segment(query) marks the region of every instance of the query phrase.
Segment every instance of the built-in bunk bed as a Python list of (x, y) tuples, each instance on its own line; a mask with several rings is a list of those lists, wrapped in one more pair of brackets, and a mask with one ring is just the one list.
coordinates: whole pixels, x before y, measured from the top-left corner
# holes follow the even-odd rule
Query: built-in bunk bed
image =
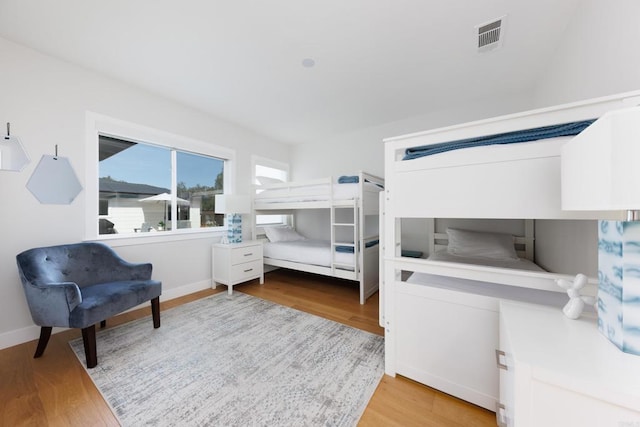
[[(253, 234), (264, 241), (264, 261), (265, 265), (302, 271), (345, 279), (359, 282), (359, 303), (364, 304), (367, 298), (379, 289), (379, 194), (384, 186), (384, 179), (360, 171), (357, 175), (346, 175), (335, 179), (331, 177), (307, 181), (293, 182), (265, 182), (258, 187), (253, 201), (254, 215), (287, 215), (291, 224), (257, 227)], [(313, 209), (328, 210), (329, 220), (326, 237), (322, 239), (307, 238), (294, 228), (296, 213)]]
[[(516, 114), (392, 138), (385, 139), (385, 189), (381, 204), (383, 213), (380, 323), (385, 329), (385, 370), (388, 375), (402, 375), (491, 410), (496, 410), (499, 393), (499, 376), (496, 358), (498, 343), (499, 306), (501, 300), (517, 300), (562, 307), (568, 300), (565, 290), (556, 285), (556, 279), (573, 280), (575, 274), (550, 272), (536, 266), (533, 247), (536, 221), (612, 218), (612, 213), (594, 212), (570, 212), (561, 210), (560, 155), (562, 145), (592, 121), (608, 111), (639, 104), (640, 92), (620, 95)], [(421, 258), (403, 257), (402, 225), (407, 219), (426, 219), (429, 251)], [(480, 224), (484, 221), (522, 221), (519, 236), (478, 229), (439, 226), (438, 222), (472, 219)], [(583, 293), (593, 295), (597, 293), (597, 278), (591, 277)], [(537, 138), (555, 124), (571, 130)], [(488, 140), (487, 136), (498, 136), (498, 142)]]

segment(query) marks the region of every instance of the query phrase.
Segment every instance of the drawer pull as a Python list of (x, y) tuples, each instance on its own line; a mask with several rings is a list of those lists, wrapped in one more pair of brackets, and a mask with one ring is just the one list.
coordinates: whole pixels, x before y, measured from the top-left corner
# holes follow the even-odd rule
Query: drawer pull
[(508, 370), (508, 366), (504, 363), (501, 362), (501, 357), (506, 358), (505, 352), (497, 349), (495, 351), (497, 367), (506, 371)]
[(246, 253), (244, 254), (245, 258), (247, 256), (251, 256), (254, 254), (252, 253)]
[(253, 271), (253, 268), (248, 269), (244, 270), (245, 273)]

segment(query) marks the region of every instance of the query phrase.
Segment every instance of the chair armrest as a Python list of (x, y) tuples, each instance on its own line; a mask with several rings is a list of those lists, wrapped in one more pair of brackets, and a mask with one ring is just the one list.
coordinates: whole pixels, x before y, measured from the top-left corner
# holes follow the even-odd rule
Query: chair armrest
[(38, 326), (48, 326), (69, 327), (69, 313), (82, 302), (82, 297), (79, 288), (76, 283), (70, 282), (62, 282), (58, 283), (42, 283), (36, 284), (30, 283), (25, 289), (29, 307), (34, 321)]
[(115, 272), (119, 279), (120, 280), (150, 280), (152, 273), (152, 263), (132, 263), (119, 259), (118, 265), (119, 271)]

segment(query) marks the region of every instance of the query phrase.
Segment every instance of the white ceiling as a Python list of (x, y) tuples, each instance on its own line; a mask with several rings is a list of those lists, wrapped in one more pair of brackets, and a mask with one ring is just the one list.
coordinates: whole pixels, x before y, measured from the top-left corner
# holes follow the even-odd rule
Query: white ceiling
[[(553, 55), (557, 44), (581, 0), (179, 0), (0, 0), (0, 36), (124, 81), (236, 123), (280, 141), (298, 143), (321, 141), (332, 136), (431, 112), (466, 101), (530, 91)], [(507, 14), (507, 23), (503, 47), (486, 54), (477, 54), (475, 26)], [(314, 58), (315, 66), (307, 69), (301, 65), (304, 58)]]

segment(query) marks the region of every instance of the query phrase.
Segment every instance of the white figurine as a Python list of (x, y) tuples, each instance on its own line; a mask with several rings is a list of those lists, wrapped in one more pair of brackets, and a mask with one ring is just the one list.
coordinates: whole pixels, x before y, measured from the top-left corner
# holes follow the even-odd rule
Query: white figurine
[(585, 304), (594, 305), (596, 301), (595, 297), (580, 295), (580, 291), (587, 283), (587, 277), (583, 274), (577, 274), (573, 282), (562, 279), (556, 279), (556, 283), (562, 288), (567, 290), (567, 293), (570, 299), (564, 307), (563, 312), (568, 318), (573, 319), (579, 318), (584, 308)]

